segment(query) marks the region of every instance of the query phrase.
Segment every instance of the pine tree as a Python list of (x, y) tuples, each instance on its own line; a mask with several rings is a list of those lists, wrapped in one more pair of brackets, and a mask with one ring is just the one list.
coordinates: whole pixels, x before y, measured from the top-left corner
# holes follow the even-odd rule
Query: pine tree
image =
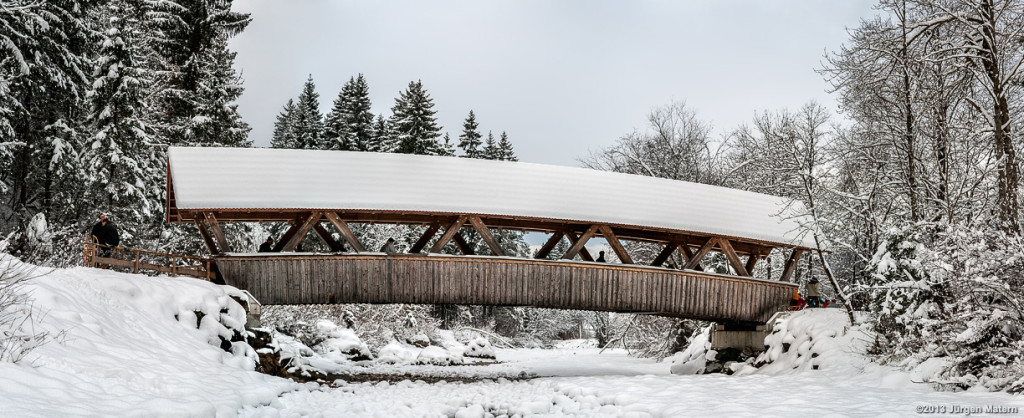
[(518, 161), (518, 159), (515, 155), (512, 144), (508, 139), (506, 132), (503, 131), (500, 136), (500, 139), (498, 143), (498, 150), (497, 155), (499, 160), (508, 161)]
[(463, 150), (463, 157), (470, 158), (481, 158), (481, 152), (480, 148), (481, 144), (481, 135), (478, 130), (478, 124), (476, 121), (474, 112), (471, 109), (463, 125), (463, 131), (459, 138), (459, 142), (458, 146)]
[(422, 85), (421, 81), (410, 82), (407, 90), (401, 92), (392, 109), (391, 125), (398, 144), (396, 152), (414, 154), (438, 155), (440, 151), (440, 145), (437, 140), (440, 136), (441, 127), (436, 122), (434, 106), (432, 99)]
[(274, 126), (273, 136), (271, 140), (271, 148), (297, 148), (294, 127), (295, 123), (296, 107), (293, 100), (289, 99), (282, 111), (277, 117)]
[(363, 75), (359, 73), (358, 77), (351, 78), (344, 86), (334, 102), (333, 107), (326, 117), (324, 138), (328, 149), (368, 151), (373, 138), (373, 118), (367, 84)]
[[(159, 85), (154, 87), (157, 122), (156, 127), (164, 141), (171, 144), (243, 145), (245, 141), (238, 138), (240, 131), (248, 132), (248, 127), (237, 118), (223, 114), (223, 106), (234, 100), (241, 91), (237, 76), (229, 70), (235, 54), (222, 51), (228, 39), (240, 33), (251, 22), (248, 14), (231, 11), (232, 0), (144, 0), (148, 6), (147, 19), (152, 37), (154, 57), (153, 69), (160, 75)], [(205, 103), (214, 91), (223, 93), (222, 103)], [(212, 136), (213, 132), (232, 132), (226, 139)]]
[(389, 122), (383, 115), (378, 115), (373, 125), (371, 138), (366, 151), (377, 152), (384, 152), (388, 153), (397, 151), (397, 141), (395, 140), (393, 131)]
[(323, 141), (324, 124), (322, 115), (319, 109), (319, 95), (315, 90), (315, 84), (310, 74), (306, 82), (295, 106), (293, 131), (295, 136), (295, 148), (304, 149), (322, 149), (326, 147)]
[(493, 136), (493, 133), (489, 131), (488, 137), (482, 150), (479, 158), (491, 160), (495, 160), (499, 159), (499, 152), (498, 146)]
[(145, 71), (138, 63), (141, 54), (140, 39), (140, 22), (134, 17), (140, 15), (137, 5), (129, 0), (114, 0), (107, 4), (104, 17), (111, 23), (102, 34), (93, 87), (88, 93), (91, 104), (89, 120), (93, 129), (84, 158), (90, 199), (103, 206), (102, 210), (113, 215), (113, 220), (129, 231), (146, 223), (156, 208), (160, 188), (156, 186), (155, 157), (151, 144), (152, 140), (142, 119), (149, 113), (143, 101), (145, 91), (149, 86)]
[(455, 156), (455, 148), (451, 141), (449, 134), (445, 133), (444, 137), (444, 141), (441, 147), (441, 152), (437, 155), (446, 156)]
[(204, 69), (205, 81), (197, 85), (194, 95), (196, 99), (195, 108), (196, 116), (191, 119), (188, 131), (189, 143), (209, 146), (250, 147), (252, 142), (247, 138), (251, 129), (238, 112), (236, 102), (243, 92), (242, 81), (240, 77), (232, 66), (236, 53), (227, 49), (227, 37), (220, 37), (214, 41), (199, 60)]

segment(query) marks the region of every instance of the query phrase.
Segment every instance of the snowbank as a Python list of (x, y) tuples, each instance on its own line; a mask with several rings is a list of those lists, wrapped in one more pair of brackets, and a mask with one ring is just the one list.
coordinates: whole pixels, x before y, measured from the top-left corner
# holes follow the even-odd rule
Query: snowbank
[(233, 416), (243, 405), (268, 404), (282, 393), (298, 386), (293, 382), (260, 374), (254, 371), (254, 355), (247, 345), (237, 342), (230, 345), (230, 353), (222, 349), (223, 339), (230, 341), (245, 322), (244, 309), (230, 297), (239, 295), (237, 290), (190, 278), (148, 277), (88, 268), (56, 269), (33, 268), (6, 255), (0, 255), (0, 268), (33, 269), (36, 277), (25, 286), (41, 316), (36, 317), (35, 328), (54, 334), (64, 333), (61, 341), (41, 345), (20, 363), (0, 362), (0, 416)]

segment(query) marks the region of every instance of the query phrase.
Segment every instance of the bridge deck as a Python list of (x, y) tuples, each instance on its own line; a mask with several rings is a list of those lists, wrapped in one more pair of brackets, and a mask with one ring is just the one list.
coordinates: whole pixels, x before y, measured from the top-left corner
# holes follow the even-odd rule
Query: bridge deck
[(528, 306), (551, 308), (650, 313), (669, 316), (709, 320), (765, 323), (775, 311), (785, 310), (796, 286), (790, 283), (691, 271), (614, 264), (490, 257), (396, 254), (342, 254), (300, 255), (272, 253), (268, 254), (226, 255), (216, 257), (216, 264), (227, 283), (249, 291), (264, 304), (386, 303)]

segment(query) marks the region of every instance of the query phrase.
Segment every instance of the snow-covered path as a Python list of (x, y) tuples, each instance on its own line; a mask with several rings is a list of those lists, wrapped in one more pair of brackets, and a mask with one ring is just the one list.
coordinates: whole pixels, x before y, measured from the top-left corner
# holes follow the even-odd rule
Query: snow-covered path
[(508, 362), (503, 365), (483, 366), (480, 375), (487, 375), (490, 367), (515, 367), (549, 377), (523, 381), (492, 380), (475, 383), (427, 383), (406, 381), (395, 384), (381, 383), (342, 383), (336, 388), (310, 386), (284, 395), (269, 406), (243, 409), (241, 417), (287, 417), (310, 416), (339, 417), (443, 416), (474, 417), (507, 415), (640, 417), (721, 416), (737, 417), (794, 416), (915, 416), (917, 406), (934, 405), (952, 409), (953, 405), (984, 408), (990, 405), (1015, 407), (1024, 412), (1024, 398), (1000, 393), (974, 392), (963, 393), (935, 392), (926, 385), (907, 384), (904, 375), (880, 379), (875, 374), (857, 375), (833, 371), (813, 371), (782, 375), (751, 375), (747, 376), (701, 375), (679, 376), (669, 374), (669, 364), (627, 357), (623, 352), (599, 354), (593, 349), (562, 349), (558, 350), (500, 350), (497, 359)]

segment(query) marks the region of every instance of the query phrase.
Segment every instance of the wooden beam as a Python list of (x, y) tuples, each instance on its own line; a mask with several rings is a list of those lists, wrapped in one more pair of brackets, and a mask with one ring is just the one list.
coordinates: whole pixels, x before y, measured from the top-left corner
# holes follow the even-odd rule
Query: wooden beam
[(198, 229), (200, 234), (204, 241), (211, 255), (215, 255), (220, 253), (217, 246), (205, 225), (200, 219), (195, 219), (194, 221)]
[[(595, 261), (594, 257), (588, 251), (585, 246), (579, 250), (579, 257), (585, 261)], [(580, 238), (575, 232), (571, 231), (567, 231), (566, 236), (569, 240), (570, 246), (574, 245)]]
[(696, 266), (700, 264), (700, 262), (707, 253), (712, 250), (712, 249), (718, 241), (718, 237), (711, 237), (705, 242), (695, 254), (693, 254), (684, 266), (683, 269), (692, 269)]
[(748, 257), (745, 267), (750, 276), (753, 276), (755, 267), (761, 256), (759, 253), (751, 253)]
[(506, 255), (486, 226), (478, 216), (469, 216), (468, 219), (472, 226), (478, 233), (491, 250), (495, 256), (504, 256)]
[(431, 253), (439, 253), (443, 247), (447, 244), (466, 222), (466, 216), (459, 216), (452, 224), (448, 226), (445, 232), (439, 240), (433, 245), (429, 251)]
[[(684, 261), (684, 266), (694, 257), (694, 253), (688, 245), (683, 242), (680, 246), (680, 251), (683, 257)], [(703, 271), (703, 266), (698, 263), (693, 268), (693, 270), (698, 271)]]
[(618, 257), (622, 264), (634, 264), (634, 262), (613, 231), (608, 225), (603, 224), (598, 227), (601, 233)]
[(726, 257), (733, 268), (739, 276), (750, 276), (750, 274), (731, 245), (728, 239), (722, 238), (718, 239), (719, 246), (722, 252)]
[(331, 252), (337, 252), (344, 251), (344, 247), (332, 237), (330, 233), (320, 222), (316, 222), (313, 226), (313, 230), (322, 241), (329, 247)]
[(655, 258), (651, 265), (654, 266), (659, 266), (666, 262), (671, 255), (679, 246), (679, 242), (669, 242), (659, 254)]
[(581, 250), (585, 249), (585, 245), (588, 240), (593, 237), (599, 228), (599, 226), (595, 224), (590, 226), (579, 238), (574, 240), (575, 241), (565, 254), (560, 258), (565, 259), (573, 259), (576, 255), (580, 254)]
[(543, 259), (547, 257), (554, 248), (562, 239), (565, 235), (564, 231), (554, 231), (551, 236), (539, 250), (537, 254), (535, 255), (534, 259)]
[(343, 238), (356, 253), (366, 252), (365, 247), (360, 243), (358, 239), (348, 226), (346, 222), (342, 220), (336, 212), (326, 212), (324, 215), (328, 220), (339, 232)]
[(273, 252), (280, 252), (284, 246), (298, 231), (301, 226), (304, 222), (308, 215), (301, 214), (296, 217), (291, 226), (278, 240), (273, 249)]
[(440, 223), (436, 221), (430, 225), (424, 233), (414, 244), (410, 249), (408, 253), (420, 253), (425, 247), (433, 237), (440, 228)]
[(453, 236), (452, 239), (460, 250), (464, 255), (475, 255), (475, 252), (473, 248), (465, 239), (460, 232), (456, 232)]
[(232, 252), (232, 249), (224, 236), (217, 220), (213, 213), (205, 212), (204, 216), (212, 234), (216, 241), (220, 250), (224, 253), (228, 252)]
[(780, 281), (787, 282), (791, 282), (794, 273), (798, 263), (803, 251), (799, 249), (794, 249), (790, 257), (786, 263), (781, 278), (780, 276)]
[(282, 248), (282, 251), (286, 252), (293, 251), (304, 238), (315, 223), (319, 222), (323, 214), (322, 212), (314, 211), (301, 225), (297, 232), (292, 236)]

